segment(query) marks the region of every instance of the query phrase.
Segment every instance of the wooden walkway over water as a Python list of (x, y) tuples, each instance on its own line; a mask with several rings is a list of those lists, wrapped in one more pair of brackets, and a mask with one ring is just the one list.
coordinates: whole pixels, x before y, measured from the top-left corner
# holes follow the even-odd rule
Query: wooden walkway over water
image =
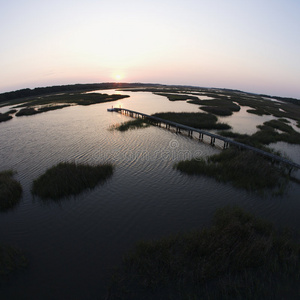
[(171, 121), (160, 118), (131, 110), (123, 108), (113, 108), (108, 111), (113, 111), (127, 115), (134, 118), (139, 118), (146, 119), (158, 126), (166, 125), (165, 126), (166, 129), (174, 128), (176, 131), (176, 133), (181, 133), (181, 129), (187, 132), (188, 136), (192, 137), (197, 133), (199, 140), (203, 141), (204, 136), (210, 137), (210, 144), (214, 147), (216, 140), (223, 141), (223, 149), (225, 149), (232, 145), (240, 149), (250, 150), (256, 153), (269, 159), (273, 162), (277, 162), (285, 165), (289, 167), (291, 172), (293, 168), (300, 169), (300, 165), (296, 163), (284, 158), (262, 150), (242, 143), (237, 142), (233, 140), (222, 136), (199, 129), (188, 126)]

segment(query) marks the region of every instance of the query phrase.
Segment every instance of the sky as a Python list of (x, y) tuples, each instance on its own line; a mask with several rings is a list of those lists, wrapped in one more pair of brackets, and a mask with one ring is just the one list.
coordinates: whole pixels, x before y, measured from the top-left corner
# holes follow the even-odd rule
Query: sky
[(78, 83), (94, 83), (118, 81), (168, 84), (237, 89), (255, 93), (300, 98), (300, 0), (130, 0), (87, 0), (83, 1), (71, 0), (0, 0), (0, 93), (25, 88)]

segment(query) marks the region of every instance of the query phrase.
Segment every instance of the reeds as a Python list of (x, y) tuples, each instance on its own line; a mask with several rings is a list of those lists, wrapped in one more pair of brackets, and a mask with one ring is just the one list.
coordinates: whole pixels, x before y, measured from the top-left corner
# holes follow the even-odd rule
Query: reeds
[(167, 120), (171, 121), (188, 126), (201, 129), (228, 129), (232, 128), (227, 124), (223, 123), (217, 123), (218, 120), (217, 117), (211, 114), (205, 113), (183, 113), (167, 112), (165, 113), (157, 113), (153, 115), (153, 116), (161, 118)]
[(32, 189), (32, 193), (44, 199), (60, 199), (60, 198), (72, 195), (76, 195), (86, 189), (93, 189), (97, 185), (106, 181), (113, 173), (113, 166), (110, 164), (104, 164), (93, 166), (82, 164), (71, 163), (63, 162), (49, 169), (42, 175), (33, 182)]
[(69, 106), (71, 105), (54, 105), (52, 106), (45, 106), (38, 109), (32, 108), (33, 107), (28, 108), (24, 108), (20, 110), (20, 111), (16, 113), (16, 116), (25, 116), (34, 115), (36, 114), (45, 112), (55, 110), (64, 108)]
[(123, 98), (130, 97), (127, 95), (112, 94), (112, 95), (96, 93), (86, 93), (77, 92), (73, 93), (68, 93), (52, 95), (48, 95), (34, 98), (24, 104), (19, 105), (18, 107), (31, 107), (39, 105), (57, 104), (61, 103), (62, 104), (70, 103), (68, 104), (88, 105), (107, 102), (111, 101), (115, 101)]
[(293, 241), (289, 233), (279, 232), (274, 229), (273, 225), (257, 218), (238, 207), (226, 207), (215, 212), (212, 227), (185, 233), (179, 234), (153, 241), (140, 241), (131, 252), (125, 256), (123, 267), (118, 270), (118, 274), (110, 291), (110, 299), (260, 299), (264, 298), (271, 299), (277, 297), (286, 296), (286, 289), (292, 295), (300, 274), (300, 245)]
[(229, 116), (233, 114), (232, 110), (231, 110), (226, 107), (222, 107), (208, 106), (202, 106), (201, 109), (202, 110), (215, 115), (222, 116)]
[(240, 106), (234, 103), (229, 99), (225, 97), (225, 98), (220, 97), (220, 98), (208, 100), (199, 100), (201, 99), (195, 100), (191, 100), (187, 102), (191, 103), (201, 105), (200, 109), (213, 114), (221, 116), (228, 116), (232, 115), (233, 112), (236, 112), (240, 110)]
[[(15, 116), (27, 116), (45, 112), (53, 110), (60, 109), (76, 104), (85, 106), (94, 104), (107, 102), (114, 101), (124, 98), (129, 97), (128, 95), (123, 95), (113, 94), (113, 95), (94, 93), (83, 93), (78, 92), (74, 93), (68, 93), (57, 95), (50, 95), (34, 98), (24, 104), (19, 104), (21, 105), (15, 107), (19, 108), (24, 107), (17, 112)], [(43, 107), (37, 108), (35, 106), (42, 106)], [(0, 118), (1, 121), (1, 115)]]
[(7, 121), (13, 118), (11, 115), (15, 113), (18, 110), (14, 110), (14, 109), (12, 110), (7, 111), (9, 112), (4, 113), (0, 113), (0, 123), (3, 122)]
[[(170, 101), (184, 101), (189, 99), (191, 100), (195, 100), (195, 101), (199, 100), (199, 98), (195, 96), (185, 95), (187, 94), (172, 94), (168, 93), (154, 92), (154, 94), (167, 97), (169, 100)], [(176, 90), (176, 93), (180, 92), (177, 90)]]
[(14, 179), (13, 178), (14, 172), (11, 170), (7, 170), (9, 171), (4, 171), (0, 172), (0, 211), (5, 211), (11, 209), (16, 206), (19, 202), (21, 198), (22, 194), (22, 187), (20, 183)]
[(242, 134), (237, 133), (229, 131), (225, 131), (219, 132), (219, 134), (228, 137), (232, 138), (239, 142), (262, 149), (266, 151), (272, 151), (265, 146), (271, 143), (275, 143), (281, 141), (286, 142), (292, 144), (300, 144), (300, 134), (296, 131), (289, 125), (287, 123), (288, 120), (282, 119), (277, 120), (271, 120), (266, 122), (262, 125), (256, 126), (259, 130), (252, 135)]
[(207, 159), (197, 158), (179, 162), (173, 167), (182, 172), (191, 175), (200, 175), (212, 177), (219, 181), (232, 183), (236, 187), (252, 191), (264, 191), (264, 189), (269, 188), (282, 187), (284, 182), (281, 171), (267, 160), (250, 151), (243, 151), (232, 149), (227, 149), (218, 154), (211, 156)]
[(137, 120), (132, 120), (124, 122), (118, 125), (113, 126), (112, 129), (114, 129), (122, 132), (135, 129), (145, 128), (150, 126), (149, 122), (147, 120), (143, 119), (135, 119)]
[(13, 118), (11, 117), (13, 116), (7, 115), (9, 114), (4, 114), (0, 113), (0, 123), (3, 122), (7, 121)]

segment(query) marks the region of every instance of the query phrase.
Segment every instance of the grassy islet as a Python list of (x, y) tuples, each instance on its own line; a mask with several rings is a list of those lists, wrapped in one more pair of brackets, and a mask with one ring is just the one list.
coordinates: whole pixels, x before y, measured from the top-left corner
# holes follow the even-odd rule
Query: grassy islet
[(102, 164), (94, 166), (89, 166), (91, 165), (62, 162), (57, 165), (50, 168), (42, 175), (33, 182), (32, 189), (33, 194), (45, 199), (60, 199), (60, 198), (72, 195), (76, 195), (84, 190), (93, 188), (99, 184), (105, 182), (113, 173), (113, 166), (110, 164)]

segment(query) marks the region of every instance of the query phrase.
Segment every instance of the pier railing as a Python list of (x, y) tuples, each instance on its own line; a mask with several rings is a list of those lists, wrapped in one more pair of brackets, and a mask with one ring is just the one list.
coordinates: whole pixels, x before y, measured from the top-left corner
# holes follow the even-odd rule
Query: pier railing
[(189, 136), (193, 137), (194, 133), (199, 135), (199, 140), (203, 140), (204, 136), (210, 137), (210, 144), (214, 146), (216, 141), (219, 140), (223, 142), (223, 149), (225, 149), (232, 145), (240, 149), (250, 150), (260, 155), (270, 159), (272, 162), (276, 162), (284, 164), (289, 167), (291, 172), (293, 168), (300, 169), (300, 165), (294, 162), (287, 159), (251, 146), (235, 141), (226, 137), (221, 136), (210, 132), (188, 126), (164, 119), (139, 112), (123, 108), (114, 108), (110, 111), (118, 112), (129, 116), (135, 118), (141, 118), (149, 120), (156, 125), (160, 126), (164, 124), (168, 130), (172, 127), (177, 131), (175, 132), (180, 134), (181, 130), (187, 131), (188, 135)]

